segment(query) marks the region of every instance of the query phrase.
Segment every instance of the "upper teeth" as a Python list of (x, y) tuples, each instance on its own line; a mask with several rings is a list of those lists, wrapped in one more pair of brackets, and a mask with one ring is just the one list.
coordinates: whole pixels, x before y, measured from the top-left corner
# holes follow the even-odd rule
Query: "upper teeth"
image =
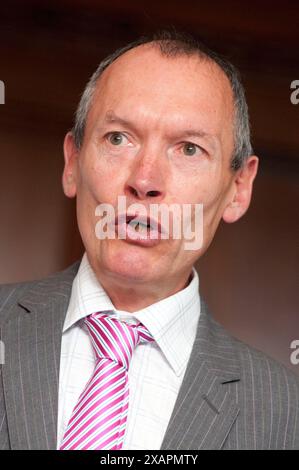
[(146, 223), (144, 223), (140, 221), (136, 221), (132, 220), (130, 223), (129, 221), (130, 225), (136, 226), (135, 227), (135, 229), (142, 228), (147, 228), (150, 226)]

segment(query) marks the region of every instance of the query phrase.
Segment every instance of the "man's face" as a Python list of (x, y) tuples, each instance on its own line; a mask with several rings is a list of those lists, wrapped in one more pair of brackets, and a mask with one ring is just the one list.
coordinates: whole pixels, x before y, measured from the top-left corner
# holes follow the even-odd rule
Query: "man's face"
[[(98, 274), (121, 280), (150, 283), (163, 283), (167, 279), (174, 279), (178, 284), (187, 277), (193, 264), (206, 250), (227, 207), (232, 201), (236, 188), (236, 178), (230, 167), (233, 148), (233, 100), (229, 82), (220, 69), (213, 63), (200, 60), (197, 56), (171, 58), (163, 57), (157, 49), (147, 44), (127, 52), (106, 69), (98, 83), (92, 107), (88, 115), (83, 144), (78, 152), (69, 138), (65, 146), (66, 162), (64, 177), (64, 188), (68, 196), (77, 196), (77, 212), (79, 228), (91, 265)], [(95, 234), (95, 228), (98, 218), (95, 214), (96, 207), (103, 203), (110, 204), (117, 210), (118, 196), (125, 196), (127, 204), (140, 203), (149, 209), (151, 204), (203, 204), (203, 244), (200, 249), (185, 251), (185, 239), (162, 239), (151, 246), (125, 239), (98, 239)], [(66, 180), (70, 173), (72, 183), (68, 186)]]

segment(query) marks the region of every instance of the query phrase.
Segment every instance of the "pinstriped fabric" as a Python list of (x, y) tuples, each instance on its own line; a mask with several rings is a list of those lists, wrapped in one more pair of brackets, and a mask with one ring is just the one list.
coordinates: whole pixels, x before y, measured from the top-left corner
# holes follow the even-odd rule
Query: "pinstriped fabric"
[[(203, 302), (196, 338), (172, 416), (162, 444), (161, 449), (193, 450), (206, 449), (299, 449), (299, 380), (293, 373), (262, 353), (231, 337), (210, 315)], [(71, 292), (72, 283), (78, 269), (78, 263), (66, 271), (41, 282), (34, 282), (0, 287), (0, 338), (5, 344), (5, 364), (0, 367), (0, 449), (57, 449), (57, 385), (62, 327)]]
[(57, 395), (61, 334), (66, 308), (69, 297), (73, 278), (78, 268), (77, 263), (65, 271), (55, 275), (47, 280), (0, 286), (0, 337), (5, 345), (5, 363), (0, 368), (0, 449), (53, 449), (56, 445), (57, 413), (58, 393)]
[[(5, 410), (5, 402), (4, 398), (3, 389), (1, 385), (0, 387), (0, 450), (3, 450), (11, 448), (10, 447), (8, 432), (7, 422)], [(0, 372), (0, 384), (2, 381), (2, 375)]]
[(78, 402), (73, 411), (61, 445), (61, 450), (90, 450), (101, 449), (118, 450), (122, 448), (126, 425), (129, 401), (128, 369), (133, 352), (139, 342), (151, 342), (153, 338), (146, 328), (140, 323), (136, 325), (128, 325), (100, 311), (85, 318), (84, 322), (87, 326), (95, 353), (97, 359), (94, 373), (79, 398)]

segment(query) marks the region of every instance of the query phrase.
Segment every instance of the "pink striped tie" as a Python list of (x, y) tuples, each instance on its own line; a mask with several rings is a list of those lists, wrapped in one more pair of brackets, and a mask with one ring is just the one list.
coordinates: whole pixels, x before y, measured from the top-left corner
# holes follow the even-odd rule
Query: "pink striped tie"
[(137, 325), (129, 325), (101, 312), (97, 312), (84, 319), (88, 328), (97, 360), (94, 372), (81, 395), (73, 411), (60, 448), (62, 450), (95, 450), (99, 449), (114, 450), (122, 449), (126, 425), (129, 399), (128, 368), (134, 349), (140, 342), (153, 341), (153, 337), (141, 323)]

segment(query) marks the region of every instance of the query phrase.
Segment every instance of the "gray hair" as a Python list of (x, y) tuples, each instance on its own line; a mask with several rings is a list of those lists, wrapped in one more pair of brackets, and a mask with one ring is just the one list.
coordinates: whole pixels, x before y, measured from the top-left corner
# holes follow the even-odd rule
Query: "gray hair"
[(88, 82), (82, 95), (75, 116), (75, 121), (72, 131), (77, 148), (80, 149), (83, 141), (87, 117), (89, 111), (91, 107), (97, 83), (104, 70), (118, 58), (126, 52), (134, 48), (144, 44), (151, 43), (154, 47), (158, 47), (162, 55), (170, 57), (185, 55), (197, 55), (204, 60), (209, 60), (217, 64), (222, 70), (230, 82), (234, 101), (234, 130), (234, 148), (231, 163), (231, 169), (236, 170), (242, 167), (247, 158), (252, 155), (253, 151), (250, 140), (250, 130), (248, 108), (246, 101), (245, 93), (238, 70), (225, 58), (211, 50), (191, 36), (184, 34), (171, 31), (163, 31), (150, 38), (143, 37), (117, 50), (107, 57), (100, 63)]

